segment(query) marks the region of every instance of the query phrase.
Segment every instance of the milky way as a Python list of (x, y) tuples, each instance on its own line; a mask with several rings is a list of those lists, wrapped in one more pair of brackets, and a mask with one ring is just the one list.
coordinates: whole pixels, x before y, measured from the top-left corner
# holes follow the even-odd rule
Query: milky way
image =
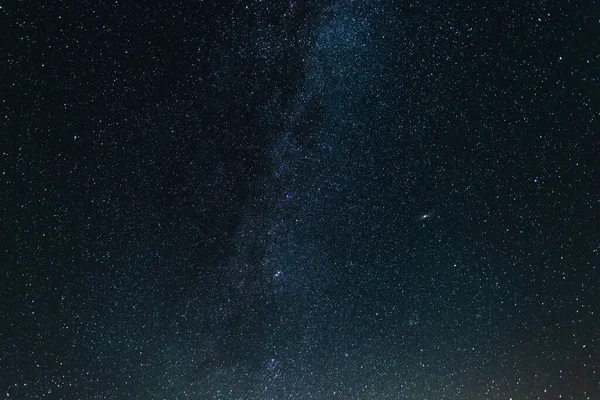
[(3, 88), (1, 206), (4, 264), (0, 282), (0, 395), (10, 398), (93, 399), (593, 399), (600, 395), (598, 184), (593, 180), (598, 168), (598, 60), (591, 6), (519, 2), (495, 6), (372, 0), (317, 2), (183, 2), (153, 7), (134, 4), (77, 5), (51, 4), (32, 9), (11, 3), (0, 7), (9, 28)]

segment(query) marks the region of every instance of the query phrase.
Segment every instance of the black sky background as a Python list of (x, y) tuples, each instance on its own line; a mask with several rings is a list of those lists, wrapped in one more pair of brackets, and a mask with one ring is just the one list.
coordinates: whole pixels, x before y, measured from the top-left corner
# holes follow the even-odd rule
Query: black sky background
[(599, 9), (597, 2), (544, 1), (491, 4), (374, 0), (370, 1), (153, 2), (1, 3), (2, 49), (0, 114), (2, 263), (0, 279), (0, 395), (5, 398), (310, 399), (594, 399), (600, 395), (598, 172)]

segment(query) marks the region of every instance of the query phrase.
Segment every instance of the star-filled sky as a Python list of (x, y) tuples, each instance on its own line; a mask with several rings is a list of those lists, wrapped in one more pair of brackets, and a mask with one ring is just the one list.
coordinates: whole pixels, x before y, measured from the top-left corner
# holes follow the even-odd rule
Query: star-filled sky
[(380, 0), (112, 1), (98, 2), (5, 2), (0, 5), (1, 46), (0, 115), (0, 397), (7, 399), (473, 399), (600, 399), (600, 101), (600, 7), (596, 1), (549, 1), (468, 2)]

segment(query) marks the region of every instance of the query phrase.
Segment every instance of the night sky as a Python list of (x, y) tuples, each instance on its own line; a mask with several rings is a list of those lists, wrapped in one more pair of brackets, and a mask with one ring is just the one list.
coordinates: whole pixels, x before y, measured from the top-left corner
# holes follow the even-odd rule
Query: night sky
[(91, 1), (3, 2), (0, 7), (0, 296), (0, 397), (8, 399), (395, 399), (440, 400), (600, 399), (600, 4), (595, 1), (543, 1), (469, 2), (380, 0)]

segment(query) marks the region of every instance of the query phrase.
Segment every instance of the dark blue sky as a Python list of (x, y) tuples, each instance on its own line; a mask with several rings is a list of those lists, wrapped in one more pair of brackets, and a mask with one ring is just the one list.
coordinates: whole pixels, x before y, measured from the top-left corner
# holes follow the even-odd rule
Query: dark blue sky
[(599, 141), (597, 6), (594, 2), (511, 2), (500, 5), (393, 0), (276, 2), (187, 1), (168, 3), (3, 4), (0, 13), (4, 30), (0, 133), (0, 222), (3, 228), (0, 285), (0, 396), (7, 398), (89, 399), (593, 399), (600, 395), (600, 310), (598, 153)]

